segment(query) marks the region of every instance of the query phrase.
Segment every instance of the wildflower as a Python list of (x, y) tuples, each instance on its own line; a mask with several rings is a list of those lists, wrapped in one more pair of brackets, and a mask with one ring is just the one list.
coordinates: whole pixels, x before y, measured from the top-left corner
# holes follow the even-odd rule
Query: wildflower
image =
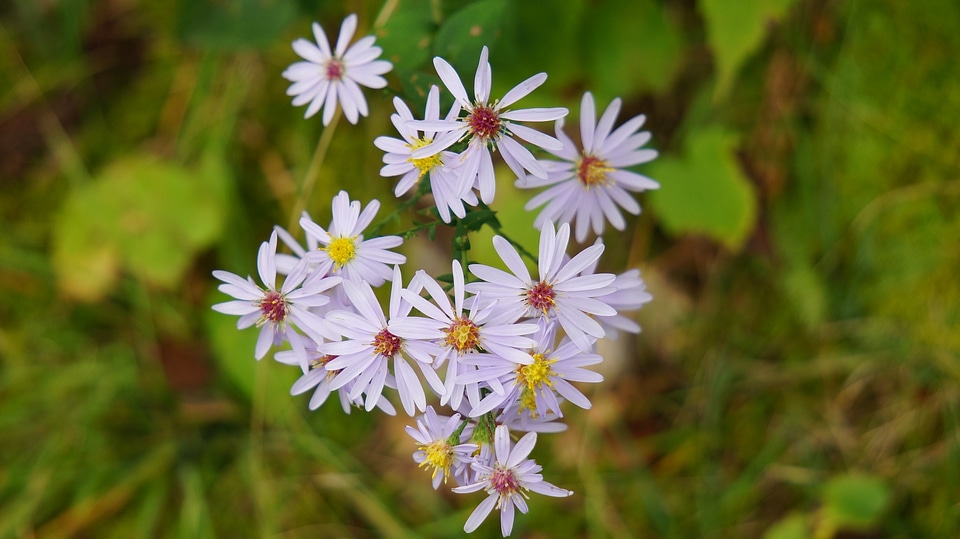
[[(477, 200), (471, 189), (464, 190), (460, 185), (456, 174), (446, 169), (444, 162), (457, 157), (451, 152), (443, 151), (428, 157), (416, 158), (412, 156), (418, 149), (432, 143), (437, 135), (436, 131), (427, 130), (422, 133), (409, 125), (415, 119), (408, 108), (398, 96), (394, 101), (397, 112), (391, 116), (392, 122), (403, 138), (399, 139), (382, 136), (375, 139), (374, 144), (386, 153), (383, 158), (384, 165), (379, 174), (385, 177), (402, 176), (395, 189), (395, 195), (399, 197), (406, 193), (426, 175), (429, 179), (431, 192), (440, 216), (444, 222), (449, 223), (451, 212), (459, 218), (465, 217), (464, 201), (471, 205), (477, 205)], [(439, 121), (439, 88), (432, 86), (428, 95), (424, 117), (425, 121)], [(461, 107), (456, 103), (447, 116), (446, 121), (454, 121)]]
[(359, 201), (350, 201), (348, 194), (342, 190), (338, 195), (334, 197), (332, 207), (333, 218), (329, 229), (325, 230), (306, 216), (300, 219), (300, 226), (320, 243), (320, 249), (305, 254), (305, 260), (316, 265), (316, 271), (321, 275), (341, 275), (346, 279), (356, 282), (366, 281), (373, 287), (379, 286), (392, 277), (391, 265), (402, 264), (407, 260), (405, 256), (386, 250), (403, 244), (400, 236), (386, 236), (364, 240), (362, 232), (372, 221), (380, 207), (379, 201), (373, 199), (362, 213)]
[[(316, 342), (307, 348), (309, 370), (300, 377), (291, 387), (290, 394), (294, 396), (315, 389), (308, 403), (309, 410), (315, 410), (324, 404), (332, 392), (337, 392), (342, 409), (345, 413), (349, 414), (353, 406), (360, 406), (364, 403), (361, 397), (350, 399), (349, 395), (353, 388), (353, 384), (348, 384), (336, 390), (331, 390), (330, 383), (339, 371), (327, 371), (325, 365), (336, 357), (318, 352)], [(294, 364), (298, 360), (290, 350), (276, 353), (275, 359), (281, 363)], [(375, 405), (389, 415), (396, 415), (396, 411), (392, 404), (386, 399), (380, 399)]]
[(289, 341), (298, 354), (302, 368), (306, 371), (306, 355), (302, 337), (296, 332), (295, 327), (305, 332), (314, 339), (321, 341), (325, 338), (337, 338), (322, 319), (306, 309), (322, 306), (329, 302), (329, 298), (321, 293), (338, 284), (341, 279), (337, 277), (307, 279), (308, 269), (305, 263), (297, 265), (285, 279), (281, 288), (277, 291), (275, 258), (277, 245), (277, 234), (275, 230), (268, 241), (261, 244), (258, 254), (258, 273), (265, 288), (258, 287), (249, 276), (246, 280), (232, 273), (220, 270), (214, 271), (212, 275), (223, 282), (218, 290), (238, 299), (213, 305), (213, 310), (226, 314), (239, 315), (238, 330), (255, 325), (261, 329), (255, 348), (255, 359), (261, 359), (272, 345), (278, 346), (285, 340)]
[(582, 98), (580, 123), (583, 148), (578, 151), (574, 143), (562, 130), (563, 120), (556, 122), (556, 135), (564, 144), (562, 149), (544, 148), (564, 161), (543, 160), (539, 162), (548, 173), (546, 177), (524, 179), (515, 183), (522, 188), (551, 187), (532, 198), (524, 207), (528, 211), (546, 204), (535, 220), (535, 226), (539, 227), (548, 220), (557, 223), (576, 222), (575, 236), (578, 242), (584, 242), (590, 223), (596, 235), (603, 234), (605, 219), (617, 230), (623, 230), (626, 224), (617, 206), (634, 215), (640, 214), (641, 208), (628, 191), (637, 192), (660, 187), (656, 181), (623, 168), (651, 161), (658, 156), (656, 150), (640, 148), (652, 138), (648, 131), (637, 132), (645, 122), (645, 115), (636, 116), (615, 130), (611, 130), (621, 107), (620, 99), (614, 99), (596, 124), (594, 99), (588, 91)]
[(572, 495), (572, 491), (560, 488), (543, 480), (540, 472), (543, 468), (533, 460), (527, 458), (535, 445), (537, 436), (535, 432), (527, 433), (512, 447), (509, 431), (506, 426), (501, 425), (496, 428), (494, 445), (495, 455), (493, 463), (489, 465), (475, 460), (472, 466), (477, 475), (477, 481), (472, 484), (454, 488), (454, 492), (467, 493), (485, 490), (489, 496), (477, 506), (466, 522), (463, 530), (468, 533), (474, 531), (493, 509), (499, 509), (501, 513), (501, 533), (505, 537), (511, 534), (514, 518), (514, 507), (524, 514), (528, 512), (526, 500), (528, 491), (554, 497), (566, 497)]
[(500, 307), (516, 315), (558, 321), (566, 334), (583, 351), (588, 351), (595, 340), (604, 337), (604, 330), (591, 316), (613, 316), (617, 311), (598, 298), (615, 291), (610, 285), (616, 277), (610, 273), (578, 275), (588, 266), (596, 261), (605, 247), (599, 243), (585, 249), (568, 261), (563, 261), (569, 238), (569, 224), (562, 224), (556, 232), (551, 221), (546, 221), (541, 230), (539, 254), (539, 280), (533, 281), (515, 248), (504, 238), (495, 235), (493, 242), (497, 252), (512, 274), (486, 265), (472, 264), (469, 270), (484, 282), (471, 283), (466, 290), (475, 293), (482, 293), (486, 300), (499, 300)]
[(417, 427), (406, 426), (406, 431), (419, 445), (413, 456), (414, 461), (421, 467), (432, 471), (432, 485), (435, 490), (451, 476), (458, 478), (464, 478), (473, 453), (477, 450), (477, 444), (459, 442), (464, 438), (460, 413), (450, 417), (438, 416), (432, 406), (428, 406), (424, 414), (416, 419)]
[(506, 109), (544, 83), (547, 77), (546, 73), (539, 73), (522, 82), (509, 91), (499, 100), (489, 101), (492, 74), (488, 58), (488, 48), (483, 46), (475, 78), (474, 99), (470, 100), (458, 75), (451, 65), (440, 57), (434, 57), (434, 65), (441, 80), (467, 113), (465, 117), (452, 120), (410, 122), (414, 126), (423, 129), (431, 129), (443, 133), (438, 139), (414, 152), (413, 158), (425, 158), (444, 150), (458, 140), (468, 138), (467, 150), (460, 154), (456, 169), (462, 183), (469, 189), (473, 187), (475, 178), (482, 202), (491, 203), (495, 193), (495, 181), (491, 150), (499, 150), (509, 168), (520, 178), (525, 176), (525, 170), (538, 177), (547, 179), (547, 172), (526, 148), (514, 139), (514, 136), (546, 150), (561, 151), (563, 144), (557, 139), (515, 122), (524, 121), (551, 121), (564, 117), (569, 112), (564, 108), (538, 108), (511, 110)]
[(305, 60), (292, 64), (281, 75), (292, 83), (286, 93), (294, 98), (292, 102), (295, 107), (309, 103), (304, 118), (310, 118), (324, 107), (322, 122), (325, 126), (329, 124), (339, 102), (348, 121), (355, 125), (360, 116), (368, 116), (368, 109), (360, 85), (376, 89), (386, 87), (387, 81), (381, 76), (392, 69), (392, 63), (377, 59), (382, 52), (382, 48), (374, 46), (375, 36), (366, 36), (348, 47), (357, 27), (357, 16), (351, 13), (342, 23), (335, 50), (331, 51), (330, 44), (322, 27), (316, 21), (312, 26), (316, 44), (302, 38), (292, 42), (294, 51)]

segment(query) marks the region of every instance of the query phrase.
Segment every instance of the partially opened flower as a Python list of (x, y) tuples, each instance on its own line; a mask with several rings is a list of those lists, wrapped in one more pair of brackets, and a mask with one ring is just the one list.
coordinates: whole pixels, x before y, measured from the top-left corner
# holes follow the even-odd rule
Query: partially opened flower
[(582, 98), (580, 122), (583, 147), (579, 151), (574, 143), (562, 130), (563, 120), (556, 123), (556, 135), (564, 144), (562, 150), (546, 149), (564, 161), (543, 160), (539, 162), (548, 173), (546, 177), (526, 178), (516, 182), (516, 186), (522, 188), (551, 187), (534, 197), (526, 204), (525, 209), (530, 210), (546, 204), (534, 223), (538, 228), (548, 220), (557, 223), (576, 223), (575, 235), (577, 242), (584, 242), (590, 225), (596, 235), (602, 234), (606, 220), (616, 229), (623, 230), (626, 224), (619, 207), (636, 216), (642, 210), (630, 193), (659, 188), (659, 184), (648, 177), (630, 171), (625, 168), (654, 160), (658, 155), (655, 150), (642, 148), (652, 137), (648, 131), (638, 132), (645, 120), (645, 115), (636, 116), (615, 130), (613, 126), (622, 104), (619, 98), (612, 101), (599, 120), (595, 123), (595, 108), (593, 96), (588, 91)]
[(293, 105), (300, 106), (309, 103), (304, 117), (308, 119), (324, 107), (323, 124), (328, 125), (332, 119), (338, 103), (342, 106), (345, 116), (350, 123), (356, 124), (360, 116), (368, 116), (368, 107), (360, 86), (378, 89), (387, 86), (387, 81), (381, 76), (393, 69), (390, 62), (376, 59), (382, 54), (382, 49), (373, 45), (375, 41), (375, 36), (367, 36), (348, 46), (356, 30), (357, 16), (352, 14), (345, 18), (341, 26), (336, 46), (332, 51), (324, 29), (317, 23), (312, 24), (316, 44), (301, 38), (293, 42), (293, 48), (305, 61), (294, 63), (283, 72), (282, 76), (293, 83), (287, 90), (287, 95), (294, 96)]
[(416, 418), (417, 427), (406, 426), (406, 431), (418, 444), (418, 448), (413, 455), (413, 459), (420, 467), (432, 472), (432, 485), (435, 490), (451, 476), (454, 476), (459, 484), (466, 475), (466, 469), (472, 459), (472, 454), (477, 448), (476, 444), (460, 442), (463, 437), (461, 417), (458, 413), (450, 417), (438, 416), (432, 406), (428, 406), (424, 414)]
[(472, 466), (477, 475), (477, 482), (452, 489), (458, 493), (467, 493), (485, 490), (489, 496), (482, 501), (466, 521), (463, 531), (470, 533), (478, 527), (494, 508), (501, 511), (501, 532), (505, 537), (511, 534), (516, 509), (525, 514), (529, 511), (526, 501), (528, 491), (554, 497), (566, 497), (572, 495), (572, 491), (560, 488), (543, 480), (541, 473), (542, 467), (533, 460), (527, 458), (536, 444), (537, 435), (534, 431), (523, 436), (514, 447), (511, 443), (509, 430), (505, 425), (496, 426), (494, 445), (495, 451), (495, 461), (490, 465), (475, 460)]
[(439, 76), (447, 88), (467, 113), (466, 117), (453, 120), (411, 122), (417, 128), (441, 133), (434, 142), (414, 152), (414, 158), (425, 158), (438, 153), (462, 138), (469, 139), (467, 148), (459, 157), (460, 163), (456, 164), (457, 173), (466, 188), (478, 187), (482, 202), (491, 203), (495, 193), (495, 182), (491, 151), (498, 150), (509, 168), (519, 177), (525, 177), (525, 170), (538, 177), (546, 179), (547, 172), (527, 149), (513, 138), (516, 137), (546, 150), (561, 151), (563, 144), (558, 139), (517, 123), (529, 121), (551, 121), (564, 117), (568, 112), (566, 108), (539, 108), (508, 110), (510, 106), (543, 84), (547, 77), (546, 73), (539, 73), (522, 82), (506, 93), (501, 99), (490, 102), (492, 73), (488, 58), (488, 48), (483, 46), (475, 79), (473, 101), (469, 98), (459, 76), (451, 65), (443, 58), (435, 57), (434, 64)]

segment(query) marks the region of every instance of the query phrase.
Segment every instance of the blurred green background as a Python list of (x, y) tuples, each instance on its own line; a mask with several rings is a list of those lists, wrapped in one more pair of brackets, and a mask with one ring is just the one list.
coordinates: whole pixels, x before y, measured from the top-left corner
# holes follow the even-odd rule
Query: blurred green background
[[(661, 158), (637, 170), (660, 181), (662, 190), (638, 196), (644, 211), (623, 234), (610, 234), (601, 270), (640, 267), (654, 298), (637, 316), (645, 331), (603, 345), (605, 383), (587, 389), (595, 407), (586, 412), (568, 407), (568, 432), (542, 436), (535, 452), (548, 480), (577, 493), (563, 500), (534, 497), (514, 528), (515, 537), (764, 537), (770, 539), (960, 537), (960, 128), (960, 5), (954, 0), (579, 0), (531, 2), (444, 0), (182, 0), (7, 0), (0, 10), (0, 537), (456, 537), (480, 497), (436, 492), (409, 456), (416, 447), (403, 431), (410, 418), (342, 411), (334, 401), (311, 414), (305, 397), (287, 395), (296, 372), (269, 360), (253, 361), (254, 331), (236, 332), (234, 319), (208, 309), (221, 300), (211, 269), (254, 274), (256, 248), (275, 224), (287, 225), (301, 201), (321, 225), (329, 221), (330, 198), (343, 187), (356, 199), (394, 204), (392, 181), (378, 176), (381, 155), (371, 140), (390, 134), (391, 95), (403, 95), (420, 115), (425, 87), (437, 80), (429, 59), (443, 54), (471, 84), (479, 47), (490, 45), (495, 96), (539, 70), (550, 79), (521, 106), (568, 106), (574, 126), (582, 91), (591, 90), (602, 108), (616, 95), (625, 99), (620, 121), (643, 112)], [(350, 12), (359, 13), (360, 35), (373, 32), (395, 67), (388, 89), (366, 92), (372, 115), (357, 126), (339, 122), (312, 192), (301, 187), (323, 127), (289, 102), (280, 72), (297, 58), (289, 44), (319, 20), (331, 37)], [(505, 176), (493, 208), (522, 241), (536, 240), (522, 207), (532, 192), (512, 190)], [(436, 243), (409, 241), (406, 278), (421, 265), (448, 269), (448, 236), (438, 232)], [(471, 259), (492, 263), (488, 232), (472, 236)], [(473, 535), (499, 537), (495, 517)], [(385, 229), (393, 234), (410, 225), (407, 217)]]

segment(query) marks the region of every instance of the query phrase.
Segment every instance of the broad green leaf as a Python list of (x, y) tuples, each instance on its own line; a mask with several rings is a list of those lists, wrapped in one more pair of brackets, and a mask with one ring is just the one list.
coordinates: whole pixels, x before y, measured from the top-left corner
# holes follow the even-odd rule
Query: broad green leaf
[(883, 481), (874, 476), (858, 474), (852, 474), (833, 478), (824, 486), (823, 499), (825, 515), (837, 528), (862, 528), (871, 526), (877, 520), (889, 501), (890, 493), (888, 488)]
[(718, 100), (727, 94), (739, 68), (762, 44), (770, 23), (781, 19), (795, 0), (742, 0), (732, 3), (721, 0), (700, 0), (699, 4), (705, 21), (708, 42), (714, 53), (717, 70), (717, 81), (714, 97)]
[(718, 128), (710, 128), (691, 134), (682, 158), (664, 157), (652, 163), (648, 174), (661, 184), (661, 188), (648, 194), (648, 199), (666, 230), (672, 234), (695, 233), (705, 234), (725, 244), (732, 249), (739, 248), (753, 228), (756, 211), (755, 189), (743, 175), (733, 152), (736, 142), (734, 135)]
[[(296, 14), (296, 5), (289, 0), (233, 0), (226, 2), (215, 0), (191, 0), (180, 5), (179, 37), (186, 43), (203, 49), (225, 51), (266, 48), (275, 44)], [(338, 28), (325, 27), (328, 37), (335, 42)]]
[(584, 40), (585, 58), (585, 68), (592, 81), (596, 95), (607, 99), (635, 94), (639, 90), (648, 88), (661, 92), (668, 87), (681, 63), (681, 37), (678, 31), (661, 6), (651, 0), (609, 0), (586, 12), (581, 34)]
[(405, 1), (400, 3), (385, 26), (377, 32), (377, 44), (384, 50), (383, 59), (393, 62), (394, 70), (409, 70), (417, 68), (428, 61), (431, 57), (431, 43), (434, 24), (430, 9), (426, 9), (420, 2)]
[(811, 537), (808, 519), (805, 514), (793, 513), (779, 521), (764, 533), (763, 539), (807, 539)]
[(468, 92), (472, 97), (473, 82), (480, 51), (483, 46), (492, 46), (499, 36), (504, 13), (508, 5), (505, 0), (481, 0), (458, 11), (443, 22), (436, 36), (434, 44), (434, 54), (445, 59), (457, 69)]
[(116, 281), (120, 264), (118, 251), (111, 239), (113, 235), (113, 223), (117, 223), (118, 208), (100, 196), (98, 191), (87, 185), (70, 194), (53, 229), (53, 246), (52, 259), (59, 287), (68, 296), (85, 301), (95, 301), (107, 294)]

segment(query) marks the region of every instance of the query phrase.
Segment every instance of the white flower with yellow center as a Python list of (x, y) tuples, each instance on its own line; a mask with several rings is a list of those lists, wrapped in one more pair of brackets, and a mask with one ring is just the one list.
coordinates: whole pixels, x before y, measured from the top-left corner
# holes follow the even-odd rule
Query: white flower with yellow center
[(529, 177), (515, 183), (518, 188), (551, 187), (532, 198), (525, 207), (528, 211), (546, 204), (534, 223), (539, 229), (547, 220), (557, 223), (575, 223), (575, 237), (578, 242), (584, 242), (591, 223), (594, 234), (601, 235), (608, 220), (615, 229), (624, 230), (626, 223), (619, 208), (637, 216), (642, 209), (629, 193), (659, 188), (659, 184), (650, 178), (625, 169), (651, 161), (658, 156), (656, 150), (641, 148), (652, 138), (649, 131), (638, 131), (644, 124), (646, 116), (638, 115), (614, 130), (613, 126), (621, 107), (620, 98), (612, 101), (599, 120), (595, 123), (595, 108), (593, 96), (588, 92), (582, 97), (580, 121), (582, 149), (578, 150), (576, 144), (562, 131), (563, 121), (559, 120), (556, 125), (557, 138), (565, 143), (561, 150), (546, 149), (564, 161), (541, 160), (540, 164), (548, 171), (547, 178)]
[(346, 191), (341, 191), (333, 200), (332, 209), (333, 217), (330, 227), (325, 230), (306, 216), (300, 218), (300, 225), (308, 234), (317, 239), (319, 249), (306, 254), (304, 258), (316, 266), (316, 275), (338, 275), (355, 282), (366, 281), (372, 286), (376, 287), (391, 279), (393, 274), (392, 265), (404, 264), (406, 257), (388, 250), (402, 244), (403, 240), (398, 236), (386, 236), (364, 240), (362, 232), (371, 222), (379, 209), (379, 202), (373, 199), (361, 213), (360, 201), (351, 201)]
[(428, 405), (424, 414), (416, 418), (417, 427), (406, 426), (406, 431), (418, 444), (418, 448), (413, 454), (414, 461), (432, 473), (432, 485), (435, 490), (451, 476), (455, 477), (459, 483), (465, 476), (473, 454), (477, 449), (477, 444), (460, 442), (469, 438), (468, 433), (461, 429), (461, 418), (458, 413), (450, 417), (437, 415), (433, 407)]

